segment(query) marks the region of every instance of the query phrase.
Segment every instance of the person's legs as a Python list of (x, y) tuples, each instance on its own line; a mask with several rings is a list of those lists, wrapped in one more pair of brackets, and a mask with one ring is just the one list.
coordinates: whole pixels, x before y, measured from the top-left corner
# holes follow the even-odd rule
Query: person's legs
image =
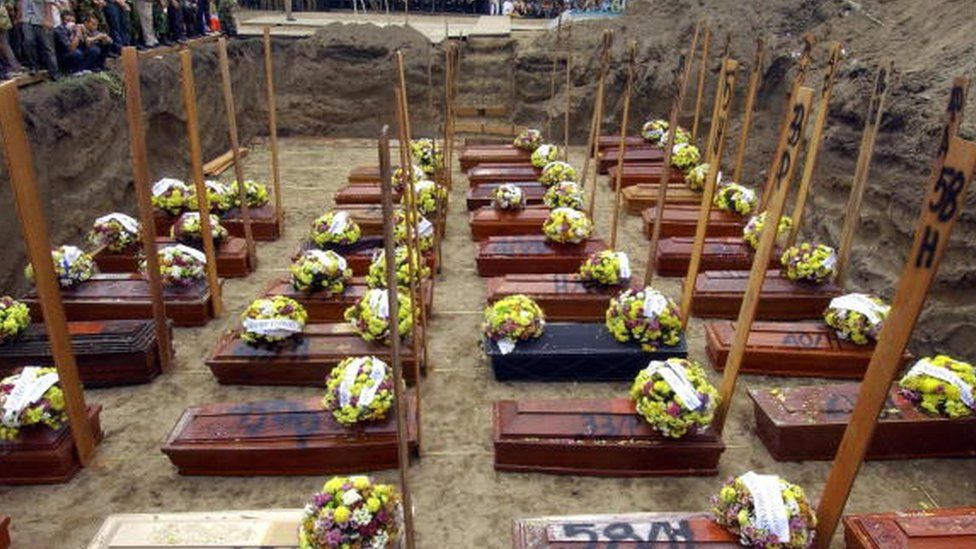
[(53, 29), (37, 25), (34, 32), (38, 32), (41, 40), (38, 40), (40, 60), (48, 72), (48, 76), (53, 79), (57, 79), (60, 75), (59, 70), (56, 53), (54, 33)]
[(210, 23), (211, 13), (209, 0), (199, 0), (199, 5), (198, 9), (199, 11), (198, 17), (201, 33), (205, 35), (210, 32)]
[(109, 0), (103, 9), (104, 13), (109, 29), (109, 34), (113, 42), (113, 51), (119, 54), (124, 44), (122, 32), (122, 28), (124, 24), (123, 11), (113, 0)]
[(11, 48), (9, 42), (9, 31), (0, 31), (0, 52), (6, 64), (9, 71), (15, 72), (23, 70), (23, 68)]
[(170, 39), (173, 41), (181, 41), (186, 39), (183, 23), (183, 17), (182, 10), (178, 1), (171, 2), (168, 8), (169, 29)]
[(23, 59), (30, 71), (35, 71), (40, 70), (40, 64), (38, 60), (38, 37), (35, 32), (35, 26), (28, 23), (19, 24), (21, 30)]
[(72, 74), (87, 69), (85, 55), (79, 48), (71, 52), (65, 52), (62, 59), (64, 74)]
[(140, 25), (144, 39), (144, 45), (148, 47), (157, 47), (158, 41), (153, 24), (153, 7), (151, 2), (147, 0), (135, 0), (135, 6), (139, 19)]

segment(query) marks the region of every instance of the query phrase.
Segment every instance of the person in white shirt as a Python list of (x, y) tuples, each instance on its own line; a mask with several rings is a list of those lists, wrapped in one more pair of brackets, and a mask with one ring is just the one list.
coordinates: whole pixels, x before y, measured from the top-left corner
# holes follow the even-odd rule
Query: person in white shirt
[(510, 0), (505, 0), (502, 6), (502, 15), (507, 16), (511, 16), (514, 11), (514, 3)]

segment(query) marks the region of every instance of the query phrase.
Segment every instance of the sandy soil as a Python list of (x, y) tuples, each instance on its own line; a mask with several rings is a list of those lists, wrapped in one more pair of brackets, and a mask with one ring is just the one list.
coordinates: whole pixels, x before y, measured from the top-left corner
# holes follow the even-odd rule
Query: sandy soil
[[(423, 457), (410, 468), (421, 548), (453, 547), (508, 548), (512, 518), (558, 514), (634, 511), (702, 510), (725, 476), (753, 470), (778, 473), (805, 486), (813, 497), (819, 496), (829, 463), (775, 463), (752, 432), (753, 420), (742, 386), (769, 386), (783, 381), (756, 377), (743, 378), (724, 437), (728, 448), (721, 462), (719, 478), (608, 479), (497, 473), (492, 469), (490, 404), (504, 398), (612, 397), (626, 393), (626, 383), (575, 384), (495, 383), (477, 343), (484, 289), (474, 272), (473, 249), (463, 205), (465, 181), (458, 174), (444, 249), (446, 266), (438, 281), (429, 345), (433, 368), (423, 384)], [(260, 270), (245, 280), (228, 280), (225, 286), (225, 315), (205, 328), (176, 330), (177, 369), (146, 386), (88, 391), (88, 400), (102, 404), (106, 437), (90, 467), (65, 486), (0, 487), (0, 512), (13, 516), (14, 546), (24, 548), (83, 547), (110, 513), (300, 507), (323, 477), (259, 478), (180, 477), (158, 447), (186, 406), (211, 402), (303, 397), (318, 394), (316, 389), (218, 386), (202, 362), (221, 331), (235, 324), (237, 315), (269, 279), (280, 276), (287, 260), (311, 219), (332, 204), (331, 192), (342, 184), (351, 165), (375, 162), (376, 152), (367, 140), (286, 139), (281, 150), (287, 229), (283, 240), (259, 245)], [(976, 460), (925, 460), (867, 464), (862, 470), (847, 511), (855, 512), (972, 504)], [(634, 259), (636, 272), (641, 273), (646, 244), (636, 217), (624, 216), (621, 228), (622, 246)], [(268, 180), (267, 148), (256, 146), (246, 164), (247, 176)], [(602, 236), (608, 236), (610, 192), (600, 177), (597, 227)], [(693, 319), (688, 336), (692, 357), (704, 358), (701, 324)], [(676, 280), (661, 280), (658, 286), (674, 297), (679, 287)], [(392, 481), (397, 477), (392, 470), (379, 475)], [(817, 382), (788, 380), (787, 385)]]

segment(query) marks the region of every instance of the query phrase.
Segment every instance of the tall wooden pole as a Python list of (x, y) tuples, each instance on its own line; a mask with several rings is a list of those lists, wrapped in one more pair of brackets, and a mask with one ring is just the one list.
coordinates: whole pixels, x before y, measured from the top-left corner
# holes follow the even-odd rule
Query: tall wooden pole
[(572, 81), (571, 77), (572, 71), (572, 62), (571, 35), (567, 34), (566, 43), (566, 87), (563, 136), (563, 160), (568, 161), (569, 156), (570, 112), (571, 108), (572, 86)]
[(238, 196), (249, 263), (253, 268), (257, 268), (257, 261), (251, 223), (250, 210), (246, 200), (246, 191), (241, 160), (238, 130), (237, 126), (236, 109), (231, 80), (226, 38), (222, 36), (218, 38), (218, 54), (229, 137), (238, 192)]
[(758, 91), (758, 87), (762, 74), (762, 68), (764, 56), (764, 41), (759, 37), (756, 41), (756, 48), (745, 100), (744, 113), (733, 173), (732, 180), (741, 184), (746, 150), (746, 146), (752, 123), (756, 98)]
[(550, 143), (554, 141), (552, 131), (553, 113), (551, 104), (555, 98), (556, 80), (559, 47), (561, 43), (562, 35), (562, 18), (557, 19), (557, 27), (556, 36), (550, 54), (551, 68), (549, 98), (550, 106), (547, 110), (547, 139)]
[(628, 68), (620, 130), (619, 145), (619, 151), (614, 189), (614, 199), (612, 211), (610, 245), (610, 249), (616, 249), (620, 205), (621, 199), (622, 173), (623, 163), (626, 151), (626, 138), (629, 121), (630, 105), (633, 87), (637, 42), (632, 40), (629, 49)]
[(218, 318), (222, 313), (222, 292), (217, 273), (215, 248), (209, 214), (210, 210), (203, 173), (194, 79), (192, 64), (192, 51), (188, 49), (180, 51), (182, 96), (187, 120), (186, 128), (188, 139), (192, 176), (196, 190), (201, 229), (201, 238), (206, 259), (206, 275), (211, 296), (213, 315)]
[(280, 179), (280, 169), (278, 151), (278, 144), (276, 102), (276, 98), (273, 74), (273, 65), (272, 46), (269, 26), (265, 26), (263, 30), (264, 59), (266, 88), (266, 97), (268, 109), (268, 117), (271, 164), (271, 172), (273, 185), (276, 220), (280, 232), (284, 232), (284, 215)]
[(698, 130), (700, 119), (700, 115), (703, 102), (705, 85), (709, 59), (709, 50), (712, 35), (709, 28), (705, 26), (703, 42), (701, 62), (699, 69), (697, 88), (697, 95), (691, 135), (691, 139), (693, 143), (697, 142)]
[(759, 303), (762, 287), (765, 281), (769, 263), (775, 244), (779, 220), (783, 213), (787, 196), (799, 154), (814, 92), (811, 88), (802, 87), (792, 99), (789, 110), (791, 117), (788, 127), (786, 145), (782, 149), (782, 156), (775, 163), (778, 168), (775, 177), (765, 223), (754, 258), (747, 287), (735, 326), (736, 330), (731, 348), (725, 364), (720, 390), (721, 401), (716, 410), (713, 425), (718, 433), (722, 432), (731, 404), (738, 375), (744, 355), (748, 336), (752, 326)]
[[(605, 87), (605, 80), (609, 69), (610, 51), (612, 44), (612, 32), (608, 29), (603, 32), (600, 71), (598, 78), (597, 89), (587, 149), (582, 171), (581, 183), (582, 189), (587, 189), (591, 159), (597, 155), (597, 144), (599, 137), (603, 114)], [(592, 184), (588, 189), (587, 214), (589, 218), (593, 218), (598, 177), (594, 168)]]
[(134, 185), (141, 225), (140, 232), (141, 243), (146, 263), (146, 274), (152, 306), (154, 325), (160, 355), (162, 371), (167, 372), (172, 368), (172, 344), (165, 309), (164, 298), (155, 238), (156, 233), (154, 212), (151, 202), (150, 184), (141, 97), (140, 75), (137, 50), (133, 47), (125, 47), (122, 52), (122, 61), (124, 70), (126, 106), (129, 134), (130, 152), (132, 159)]
[(685, 66), (685, 71), (681, 78), (680, 89), (681, 101), (678, 106), (679, 117), (684, 108), (683, 103), (687, 93), (687, 89), (693, 65), (694, 65), (699, 37), (700, 37), (703, 25), (700, 19), (695, 26)]
[(5, 159), (13, 193), (17, 215), (21, 225), (29, 259), (34, 271), (35, 285), (40, 303), (48, 339), (63, 393), (72, 436), (80, 463), (85, 466), (92, 460), (96, 444), (92, 427), (88, 419), (87, 407), (71, 343), (57, 278), (51, 254), (51, 244), (43, 209), (38, 192), (31, 151), (19, 101), (16, 81), (9, 80), (0, 84), (0, 134), (3, 140)]

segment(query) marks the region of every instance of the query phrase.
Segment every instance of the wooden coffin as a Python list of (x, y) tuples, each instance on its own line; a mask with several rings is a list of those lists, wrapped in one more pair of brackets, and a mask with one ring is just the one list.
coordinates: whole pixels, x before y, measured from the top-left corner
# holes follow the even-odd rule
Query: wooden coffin
[[(767, 273), (762, 289), (756, 316), (756, 320), (790, 320), (819, 318), (833, 298), (843, 294), (843, 289), (832, 283), (818, 285), (794, 282), (784, 277), (780, 271), (771, 271)], [(745, 290), (748, 284), (749, 271), (708, 271), (698, 275), (693, 295), (692, 314), (698, 317), (736, 319), (738, 315)]]
[[(700, 204), (666, 203), (662, 217), (660, 233), (660, 238), (679, 237), (694, 237), (696, 232), (700, 208)], [(737, 237), (741, 240), (744, 227), (748, 220), (746, 217), (736, 215), (726, 211), (712, 208), (709, 213), (706, 235), (710, 237)], [(656, 218), (656, 207), (644, 209), (641, 213), (643, 224), (644, 234), (650, 239)]]
[[(16, 440), (0, 440), (0, 484), (48, 484), (69, 482), (81, 468), (69, 428), (67, 424), (54, 431), (44, 426), (24, 429)], [(89, 404), (87, 412), (96, 443), (100, 442), (103, 437), (99, 419), (101, 406)]]
[[(327, 295), (323, 292), (309, 292), (296, 290), (288, 278), (273, 280), (265, 287), (264, 296), (283, 295), (291, 298), (303, 305), (308, 315), (308, 322), (313, 323), (344, 322), (344, 311), (359, 301), (369, 289), (363, 277), (354, 277), (346, 286), (345, 292), (338, 295)], [(432, 307), (433, 293), (433, 284), (429, 279), (421, 283), (425, 305), (429, 316)]]
[[(247, 403), (217, 403), (187, 408), (167, 438), (161, 449), (183, 475), (251, 476), (256, 475), (322, 475), (394, 469), (398, 467), (397, 424), (393, 407), (387, 418), (354, 428), (346, 427), (336, 422), (331, 413), (323, 408), (320, 396), (301, 400), (270, 400)], [(410, 445), (415, 455), (418, 448), (417, 396), (415, 391), (409, 390), (407, 419)]]
[(350, 204), (342, 206), (341, 209), (349, 213), (351, 219), (357, 223), (361, 230), (362, 236), (370, 236), (383, 237), (383, 212), (381, 204), (376, 204)]
[(536, 168), (530, 165), (492, 165), (488, 166), (475, 166), (468, 170), (467, 175), (468, 180), (471, 187), (494, 183), (501, 183), (525, 181), (536, 181), (543, 171), (539, 168)]
[(472, 238), (476, 240), (484, 240), (493, 236), (508, 236), (537, 235), (542, 233), (542, 226), (548, 218), (551, 210), (543, 206), (530, 206), (524, 209), (516, 211), (499, 210), (491, 206), (487, 206), (474, 211), (469, 214), (469, 222)]
[[(261, 207), (248, 209), (250, 218), (253, 238), (259, 241), (273, 241), (278, 239), (283, 231), (278, 221), (274, 205), (269, 203)], [(221, 215), (221, 225), (225, 227), (231, 236), (244, 238), (243, 220), (239, 209), (235, 208)], [(178, 217), (169, 215), (168, 213), (156, 210), (154, 214), (154, 223), (157, 236), (166, 237), (170, 236), (170, 229)]]
[(487, 301), (491, 303), (508, 296), (519, 294), (530, 296), (543, 310), (547, 321), (570, 322), (599, 322), (605, 319), (605, 314), (611, 299), (626, 288), (625, 286), (606, 287), (584, 283), (577, 274), (517, 274), (487, 279)]
[(624, 344), (616, 341), (603, 323), (566, 323), (554, 322), (546, 324), (543, 334), (534, 340), (519, 342), (510, 354), (502, 354), (495, 342), (487, 338), (483, 339), (483, 347), (491, 363), (495, 378), (500, 381), (623, 381), (632, 382), (639, 371), (647, 366), (650, 361), (672, 358), (684, 358), (688, 355), (684, 338), (674, 347), (662, 347), (652, 352), (645, 352), (635, 343)]
[(277, 509), (271, 510), (211, 511), (203, 512), (128, 514), (112, 514), (103, 522), (87, 549), (110, 549), (159, 547), (162, 542), (169, 548), (194, 549), (252, 549), (295, 548), (299, 545), (298, 535), (303, 509)]
[(465, 148), (461, 153), (459, 157), (459, 162), (461, 170), (466, 172), (473, 167), (479, 165), (506, 164), (520, 164), (531, 165), (531, 152), (510, 145), (501, 147), (493, 146), (470, 146)]
[[(655, 185), (659, 183), (663, 170), (663, 164), (629, 164), (625, 163), (622, 168), (621, 183), (622, 188), (633, 186), (639, 184), (650, 184)], [(685, 180), (683, 172), (680, 169), (672, 168), (669, 173), (669, 183), (675, 183), (684, 184)], [(615, 181), (617, 168), (614, 164), (607, 172), (607, 182), (611, 189), (615, 187)]]
[[(640, 215), (646, 209), (655, 207), (657, 203), (658, 189), (658, 184), (640, 184), (622, 188), (621, 192), (624, 210), (630, 215)], [(670, 183), (666, 197), (666, 204), (685, 204), (697, 206), (701, 205), (701, 193), (692, 190), (684, 184)]]
[(733, 549), (741, 548), (737, 538), (715, 522), (708, 513), (634, 513), (628, 514), (586, 515), (516, 519), (513, 524), (513, 549), (674, 549), (678, 548)]
[[(87, 388), (147, 383), (161, 373), (159, 348), (153, 321), (149, 320), (113, 320), (99, 321), (68, 322), (68, 329), (81, 381)], [(47, 365), (54, 364), (45, 328), (41, 322), (32, 325), (14, 341), (0, 345), (0, 378), (13, 374), (19, 368), (31, 365)]]
[[(598, 152), (612, 148), (619, 148), (620, 144), (620, 135), (601, 135), (597, 137), (595, 145)], [(628, 136), (625, 136), (625, 144), (628, 149), (647, 148), (660, 148), (651, 144), (639, 135), (633, 136)]]
[[(246, 241), (242, 238), (230, 236), (220, 241), (216, 247), (217, 272), (220, 278), (239, 278), (248, 276), (252, 270), (247, 253)], [(93, 257), (100, 272), (107, 273), (130, 273), (139, 272), (139, 266), (140, 258), (135, 255), (139, 252), (113, 253), (103, 247), (93, 252)], [(176, 243), (172, 239), (165, 237), (157, 237), (157, 247)]]
[(580, 244), (563, 244), (551, 242), (543, 235), (511, 236), (491, 237), (476, 244), (476, 261), (478, 274), (483, 277), (500, 276), (511, 274), (540, 273), (573, 273), (578, 271), (580, 265), (589, 255), (608, 248), (603, 239), (591, 238)]
[[(833, 460), (857, 398), (859, 385), (856, 381), (821, 385), (772, 389), (749, 389), (749, 396), (753, 400), (757, 434), (775, 460), (781, 461)], [(867, 452), (866, 459), (898, 459), (964, 457), (976, 457), (976, 417), (953, 419), (931, 416), (917, 410), (913, 405), (898, 394), (897, 386), (893, 386), (888, 399), (878, 421), (875, 433)]]
[[(348, 175), (347, 180), (350, 185), (363, 185), (378, 186), (381, 181), (378, 165), (361, 165), (353, 168)], [(443, 182), (444, 171), (442, 170), (434, 174), (433, 179), (438, 182)], [(392, 166), (391, 171), (396, 169), (398, 166)]]
[(11, 542), (9, 531), (10, 517), (2, 515), (0, 515), (0, 549), (9, 549)]
[[(333, 367), (346, 358), (354, 356), (374, 355), (387, 360), (391, 349), (382, 343), (367, 342), (354, 332), (351, 325), (346, 323), (306, 324), (303, 337), (277, 346), (252, 346), (243, 341), (238, 330), (232, 330), (220, 338), (206, 363), (220, 384), (305, 386), (322, 387)], [(414, 366), (415, 357), (408, 338), (402, 347), (404, 378), (411, 384), (416, 381)]]
[[(751, 268), (754, 258), (754, 250), (740, 236), (709, 237), (705, 241), (700, 262), (699, 271), (718, 271), (722, 270), (747, 271)], [(688, 270), (694, 245), (694, 236), (672, 236), (660, 240), (655, 256), (656, 273), (666, 277), (684, 277)], [(779, 253), (773, 253), (770, 259), (770, 268), (779, 267)]]
[[(334, 199), (335, 203), (341, 208), (352, 204), (373, 204), (378, 205), (382, 203), (382, 187), (378, 185), (350, 184), (340, 188), (335, 194)], [(402, 193), (394, 191), (393, 196), (393, 202), (399, 203)]]
[[(858, 345), (838, 338), (834, 330), (821, 321), (777, 322), (753, 322), (741, 367), (741, 373), (798, 377), (818, 377), (842, 379), (861, 379), (869, 363), (875, 345)], [(724, 367), (732, 345), (735, 331), (733, 321), (721, 320), (705, 322), (706, 351), (715, 369), (721, 371)], [(906, 352), (903, 361), (911, 360), (911, 354)]]
[[(646, 146), (633, 148), (628, 147), (624, 155), (624, 164), (636, 163), (637, 164), (654, 164), (663, 165), (664, 152), (662, 148)], [(608, 174), (609, 170), (617, 165), (620, 157), (620, 148), (617, 146), (605, 148), (598, 153), (598, 162), (597, 166), (600, 174)]]
[[(470, 188), (467, 194), (466, 204), (469, 211), (484, 207), (489, 207), (493, 205), (493, 196), (496, 189), (502, 183), (494, 183), (490, 184), (485, 184)], [(542, 205), (546, 188), (536, 181), (527, 181), (523, 182), (510, 182), (522, 189), (527, 206), (535, 206)]]
[[(60, 290), (65, 313), (69, 321), (147, 319), (152, 318), (152, 303), (147, 281), (140, 274), (96, 274), (91, 279), (71, 288)], [(212, 317), (211, 295), (205, 279), (187, 287), (165, 287), (163, 292), (166, 316), (176, 327), (204, 326)], [(33, 287), (24, 299), (30, 308), (33, 320), (39, 321), (42, 317), (40, 303)]]
[[(350, 245), (333, 245), (329, 244), (321, 248), (307, 240), (300, 244), (300, 250), (317, 249), (332, 250), (346, 259), (348, 268), (352, 270), (354, 276), (366, 276), (373, 258), (373, 254), (378, 250), (383, 251), (383, 241), (381, 237), (366, 237)], [(436, 257), (432, 250), (428, 250), (422, 253), (427, 266), (432, 270), (436, 269)]]
[(843, 516), (846, 549), (953, 549), (976, 546), (976, 506), (963, 508), (939, 508), (928, 510), (856, 515)]
[(499, 471), (606, 476), (668, 476), (715, 475), (720, 457), (725, 448), (719, 436), (713, 431), (689, 435), (679, 440), (667, 439), (654, 430), (635, 410), (634, 405), (629, 398), (595, 399), (500, 401), (493, 404), (493, 426), (494, 468)]

